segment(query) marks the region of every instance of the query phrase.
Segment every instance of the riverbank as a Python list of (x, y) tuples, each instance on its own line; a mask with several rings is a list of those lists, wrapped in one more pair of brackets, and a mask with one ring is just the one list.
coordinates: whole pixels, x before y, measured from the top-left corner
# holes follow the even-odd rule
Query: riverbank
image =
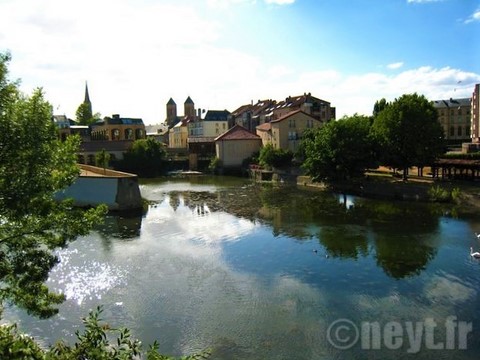
[[(367, 174), (364, 178), (348, 181), (336, 182), (333, 184), (328, 184), (321, 182), (313, 182), (311, 178), (307, 176), (299, 176), (297, 179), (297, 185), (342, 193), (346, 193), (359, 196), (378, 199), (416, 201), (429, 202), (445, 202), (450, 203), (456, 207), (457, 211), (466, 214), (477, 214), (480, 210), (480, 184), (475, 182), (457, 181), (449, 181), (435, 180), (423, 177), (409, 177), (407, 181), (388, 175), (380, 175), (377, 173)], [(455, 193), (455, 196), (450, 196), (446, 199), (438, 199), (432, 198), (432, 190), (434, 188), (449, 194)]]

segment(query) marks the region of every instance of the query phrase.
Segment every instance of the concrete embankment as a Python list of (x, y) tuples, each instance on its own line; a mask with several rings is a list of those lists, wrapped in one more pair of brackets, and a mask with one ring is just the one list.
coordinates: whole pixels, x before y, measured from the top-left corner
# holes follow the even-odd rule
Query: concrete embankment
[(68, 198), (72, 198), (76, 206), (83, 207), (93, 207), (102, 204), (106, 204), (110, 210), (127, 210), (140, 209), (142, 206), (142, 202), (137, 175), (121, 172), (85, 165), (80, 165), (81, 174), (71, 186), (56, 194), (56, 199), (61, 200)]

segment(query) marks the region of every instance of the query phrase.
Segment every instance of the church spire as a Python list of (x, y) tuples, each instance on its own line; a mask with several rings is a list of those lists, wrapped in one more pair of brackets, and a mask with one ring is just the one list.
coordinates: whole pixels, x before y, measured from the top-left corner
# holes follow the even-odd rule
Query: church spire
[(84, 103), (92, 104), (91, 103), (89, 96), (88, 88), (88, 84), (86, 81), (85, 86), (85, 96)]
[(84, 104), (85, 104), (87, 108), (86, 111), (89, 118), (92, 118), (93, 116), (92, 105), (89, 97), (88, 86), (87, 81), (85, 84), (85, 95)]

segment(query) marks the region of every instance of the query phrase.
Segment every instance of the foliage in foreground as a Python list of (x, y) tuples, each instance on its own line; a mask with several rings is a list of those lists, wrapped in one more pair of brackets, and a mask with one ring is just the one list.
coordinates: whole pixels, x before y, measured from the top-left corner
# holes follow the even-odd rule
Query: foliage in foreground
[[(79, 236), (88, 234), (94, 225), (101, 222), (106, 212), (106, 205), (85, 211), (72, 206), (72, 201), (55, 201), (55, 194), (71, 184), (78, 177), (79, 170), (75, 160), (80, 138), (68, 137), (64, 143), (58, 140), (55, 126), (52, 121), (52, 107), (44, 98), (43, 91), (37, 88), (31, 97), (20, 94), (17, 82), (10, 82), (7, 77), (10, 55), (0, 53), (0, 313), (6, 303), (25, 309), (29, 314), (43, 318), (51, 317), (58, 312), (57, 306), (64, 300), (64, 295), (51, 292), (45, 284), (51, 269), (59, 262), (52, 250), (65, 246)], [(0, 359), (88, 359), (92, 360), (107, 359), (134, 359), (140, 352), (140, 342), (132, 339), (127, 329), (111, 329), (100, 322), (101, 308), (84, 319), (85, 331), (77, 334), (77, 341), (74, 346), (60, 342), (48, 349), (43, 349), (31, 338), (19, 332), (15, 324), (0, 326)], [(154, 344), (146, 354), (148, 359), (170, 359), (158, 353), (158, 345)], [(108, 340), (116, 334), (115, 342)]]
[(45, 319), (57, 313), (56, 305), (63, 301), (63, 295), (51, 292), (44, 283), (47, 279), (50, 271), (58, 261), (52, 250), (56, 248), (65, 246), (79, 236), (87, 234), (94, 225), (102, 220), (107, 208), (103, 206), (85, 211), (73, 207), (71, 201), (58, 202), (54, 198), (56, 193), (73, 183), (79, 173), (76, 161), (76, 151), (79, 145), (79, 138), (69, 137), (64, 143), (58, 140), (55, 126), (52, 121), (52, 106), (45, 100), (42, 89), (35, 90), (31, 96), (25, 96), (18, 89), (18, 83), (9, 81), (7, 77), (10, 54), (0, 54), (0, 284), (0, 309), (6, 303), (12, 303), (34, 315)]
[(16, 324), (0, 326), (0, 359), (64, 360), (77, 359), (112, 360), (121, 360), (145, 358), (149, 360), (169, 360), (173, 359), (192, 360), (206, 359), (210, 355), (209, 351), (194, 355), (178, 358), (162, 355), (158, 351), (158, 344), (154, 343), (146, 352), (142, 351), (141, 343), (132, 337), (128, 329), (121, 328), (117, 329), (112, 328), (101, 320), (102, 307), (98, 307), (95, 311), (90, 312), (88, 317), (82, 319), (85, 330), (76, 332), (76, 342), (72, 345), (60, 342), (46, 349), (39, 346), (33, 338), (19, 332)]

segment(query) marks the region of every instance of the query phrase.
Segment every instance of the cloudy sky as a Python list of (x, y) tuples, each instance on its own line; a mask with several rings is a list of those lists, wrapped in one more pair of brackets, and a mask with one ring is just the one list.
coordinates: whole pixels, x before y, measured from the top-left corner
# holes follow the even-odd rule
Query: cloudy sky
[(306, 92), (330, 102), (337, 107), (337, 117), (355, 113), (370, 114), (376, 100), (383, 97), (391, 100), (405, 93), (419, 92), (431, 99), (470, 97), (475, 83), (480, 83), (480, 0), (81, 0), (0, 0), (0, 52), (11, 51), (10, 76), (22, 80), (22, 90), (29, 93), (36, 87), (43, 88), (56, 113), (74, 118), (77, 107), (83, 101), (85, 84), (87, 80), (94, 111), (104, 116), (116, 113), (126, 117), (142, 117), (147, 124), (163, 122), (165, 118), (165, 105), (171, 96), (176, 102), (181, 116), (185, 99), (190, 95), (197, 108), (234, 110), (243, 104), (260, 99), (281, 99)]

